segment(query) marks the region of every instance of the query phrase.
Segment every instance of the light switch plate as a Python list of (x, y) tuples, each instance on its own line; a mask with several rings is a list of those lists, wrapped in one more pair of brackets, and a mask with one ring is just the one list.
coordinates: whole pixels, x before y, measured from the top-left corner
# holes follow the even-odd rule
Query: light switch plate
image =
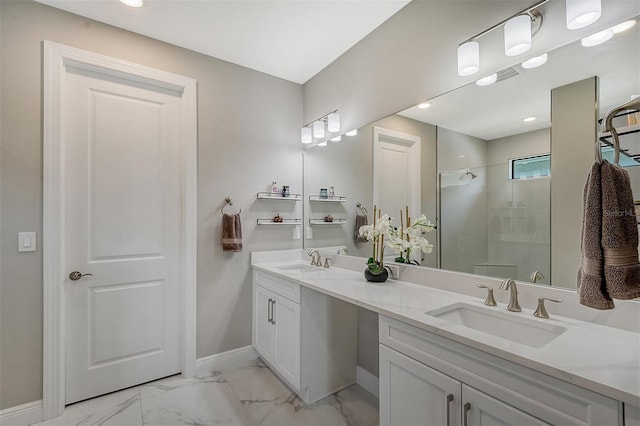
[(18, 252), (35, 252), (37, 247), (36, 240), (36, 232), (18, 232)]

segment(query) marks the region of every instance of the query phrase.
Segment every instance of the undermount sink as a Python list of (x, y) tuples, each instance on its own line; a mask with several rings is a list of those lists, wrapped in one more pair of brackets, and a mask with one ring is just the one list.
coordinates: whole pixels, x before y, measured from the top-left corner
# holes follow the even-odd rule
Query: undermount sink
[(291, 265), (287, 265), (277, 266), (276, 268), (284, 271), (291, 272), (297, 272), (301, 273), (304, 272), (311, 272), (321, 270), (319, 267), (306, 264), (289, 264)]
[(517, 343), (538, 348), (543, 347), (566, 331), (564, 327), (547, 324), (537, 320), (524, 318), (523, 314), (504, 312), (463, 303), (456, 303), (442, 308), (427, 312), (426, 314), (464, 326), (474, 330), (489, 334)]

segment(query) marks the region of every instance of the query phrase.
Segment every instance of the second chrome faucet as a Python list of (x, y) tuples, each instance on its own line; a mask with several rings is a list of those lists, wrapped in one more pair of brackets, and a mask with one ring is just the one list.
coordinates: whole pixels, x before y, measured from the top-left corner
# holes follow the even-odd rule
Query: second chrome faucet
[(501, 282), (499, 288), (502, 290), (510, 290), (510, 298), (509, 303), (507, 307), (508, 310), (514, 312), (521, 312), (522, 310), (519, 304), (518, 299), (518, 292), (517, 287), (515, 281), (510, 278), (507, 278)]

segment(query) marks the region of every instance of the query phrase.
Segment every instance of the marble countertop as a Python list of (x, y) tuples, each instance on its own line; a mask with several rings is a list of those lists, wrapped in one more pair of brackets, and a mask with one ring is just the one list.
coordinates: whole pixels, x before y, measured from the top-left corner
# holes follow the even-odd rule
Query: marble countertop
[[(298, 259), (278, 260), (267, 257), (252, 260), (252, 268), (297, 281), (303, 286), (442, 336), (606, 396), (640, 407), (640, 334), (633, 332), (556, 315), (548, 319), (535, 318), (531, 309), (525, 309), (520, 313), (508, 312), (504, 303), (492, 308), (484, 305), (482, 299), (462, 294), (397, 280), (390, 280), (382, 284), (366, 282), (362, 272), (335, 267), (310, 271), (287, 270), (279, 267), (305, 263)], [(497, 310), (528, 319), (566, 328), (566, 331), (543, 347), (531, 347), (469, 328), (425, 313), (456, 303), (466, 303), (484, 308)]]

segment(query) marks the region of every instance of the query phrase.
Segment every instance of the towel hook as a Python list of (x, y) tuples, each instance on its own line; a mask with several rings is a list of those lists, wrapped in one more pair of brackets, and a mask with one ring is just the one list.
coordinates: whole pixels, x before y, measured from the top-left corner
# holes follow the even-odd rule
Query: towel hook
[[(221, 213), (225, 214), (224, 213), (224, 208), (229, 206), (233, 206), (233, 203), (231, 197), (228, 196), (224, 198), (225, 203), (226, 204), (221, 207)], [(238, 213), (239, 214), (241, 213), (242, 209), (240, 209)]]
[(365, 207), (359, 202), (357, 202), (356, 207), (360, 209), (366, 214), (368, 214), (368, 213)]

